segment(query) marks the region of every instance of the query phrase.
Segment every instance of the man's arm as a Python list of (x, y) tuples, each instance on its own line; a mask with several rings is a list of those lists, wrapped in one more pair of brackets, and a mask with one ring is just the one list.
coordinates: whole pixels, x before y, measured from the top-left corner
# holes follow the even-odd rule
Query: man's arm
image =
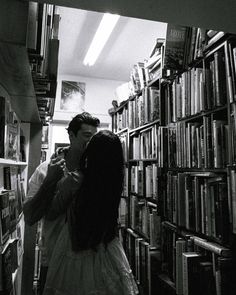
[(46, 211), (52, 200), (55, 193), (58, 180), (62, 177), (63, 173), (62, 167), (65, 160), (61, 160), (57, 162), (53, 159), (52, 162), (48, 165), (48, 169), (44, 169), (42, 172), (38, 168), (32, 177), (30, 183), (30, 187), (29, 191), (28, 198), (25, 202), (23, 208), (24, 217), (27, 224), (32, 225), (41, 219), (45, 215)]

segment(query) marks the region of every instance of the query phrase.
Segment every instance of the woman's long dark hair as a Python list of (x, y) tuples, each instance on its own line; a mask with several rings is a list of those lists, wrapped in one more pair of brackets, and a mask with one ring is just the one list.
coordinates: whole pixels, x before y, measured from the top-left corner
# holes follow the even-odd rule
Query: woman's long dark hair
[(90, 141), (82, 158), (81, 167), (84, 173), (84, 180), (72, 207), (70, 211), (70, 231), (73, 251), (77, 251), (85, 249), (96, 249), (96, 246), (102, 242), (105, 244), (109, 243), (116, 235), (118, 211), (123, 185), (123, 168), (124, 163), (121, 143), (117, 135), (108, 130), (103, 130), (94, 135)]

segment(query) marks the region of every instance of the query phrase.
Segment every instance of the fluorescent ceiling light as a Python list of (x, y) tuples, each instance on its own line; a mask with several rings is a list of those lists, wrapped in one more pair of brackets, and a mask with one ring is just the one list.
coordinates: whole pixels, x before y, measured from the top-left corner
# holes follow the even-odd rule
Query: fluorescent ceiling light
[(83, 62), (85, 66), (86, 65), (93, 66), (96, 61), (99, 55), (108, 39), (118, 20), (120, 16), (118, 15), (113, 14), (105, 13), (95, 34), (91, 44)]

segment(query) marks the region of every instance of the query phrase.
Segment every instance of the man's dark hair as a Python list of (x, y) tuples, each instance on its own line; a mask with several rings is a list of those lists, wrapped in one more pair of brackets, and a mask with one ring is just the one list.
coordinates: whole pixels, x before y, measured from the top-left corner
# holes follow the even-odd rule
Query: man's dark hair
[(77, 115), (73, 118), (69, 124), (67, 130), (69, 134), (70, 130), (72, 132), (76, 135), (78, 131), (79, 130), (80, 130), (82, 124), (87, 124), (92, 126), (97, 127), (100, 125), (100, 121), (98, 118), (94, 117), (89, 113), (88, 112), (84, 112), (82, 113)]

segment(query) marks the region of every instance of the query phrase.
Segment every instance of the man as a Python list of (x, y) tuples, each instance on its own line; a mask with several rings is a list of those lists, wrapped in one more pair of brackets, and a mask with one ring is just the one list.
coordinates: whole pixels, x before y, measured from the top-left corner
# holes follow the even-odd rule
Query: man
[(72, 171), (79, 168), (80, 160), (87, 143), (93, 135), (97, 132), (97, 128), (100, 123), (99, 119), (93, 117), (88, 113), (84, 112), (74, 117), (70, 123), (67, 129), (69, 135), (70, 147), (59, 150), (60, 154), (56, 153), (51, 159), (50, 163), (44, 162), (38, 166), (29, 181), (29, 191), (23, 209), (25, 221), (28, 225), (32, 225), (42, 219), (42, 237), (40, 242), (41, 250), (41, 259), (40, 288), (43, 292), (48, 267), (51, 255), (59, 234), (65, 221), (65, 214), (59, 216), (56, 220), (52, 221), (47, 220), (44, 218), (49, 203), (48, 198), (52, 199), (55, 193), (55, 185), (63, 176), (63, 170)]

